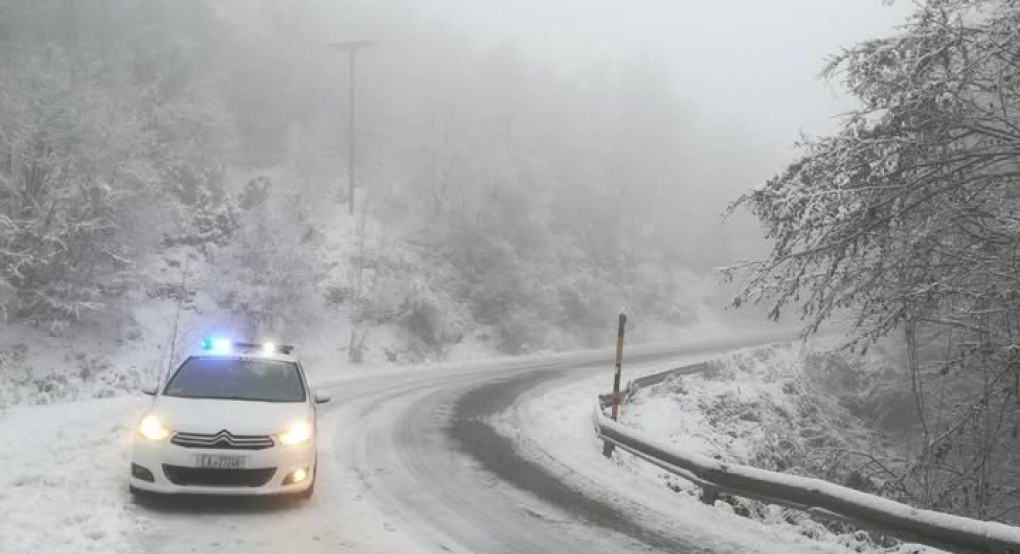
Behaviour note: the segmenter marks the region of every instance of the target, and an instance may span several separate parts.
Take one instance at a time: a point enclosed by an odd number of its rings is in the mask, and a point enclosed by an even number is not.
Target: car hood
[[[235,435],[271,435],[285,431],[291,423],[310,420],[314,411],[306,402],[284,403],[211,399],[198,399],[161,396],[156,399],[151,412],[159,418],[165,426],[173,431],[210,434],[225,430]]]

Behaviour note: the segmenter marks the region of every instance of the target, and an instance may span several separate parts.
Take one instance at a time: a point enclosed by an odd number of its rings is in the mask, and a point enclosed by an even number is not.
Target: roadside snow
[[[653,439],[673,444],[686,452],[771,470],[813,475],[815,471],[830,465],[830,460],[817,457],[848,450],[864,452],[880,445],[875,433],[812,382],[805,373],[805,357],[811,350],[798,346],[775,346],[734,353],[710,362],[708,370],[695,375],[675,376],[634,394],[622,408],[621,422]]]
[[[504,433],[516,439],[520,452],[569,477],[595,494],[608,495],[612,501],[637,504],[650,512],[641,516],[668,518],[676,527],[698,529],[705,533],[733,537],[732,551],[765,552],[939,552],[916,545],[902,545],[890,549],[871,545],[863,534],[835,534],[800,512],[776,506],[758,506],[752,520],[737,514],[734,507],[718,500],[713,506],[706,506],[697,499],[694,485],[618,449],[610,461],[601,456],[601,442],[596,439],[592,426],[592,413],[597,395],[608,391],[612,375],[608,372],[582,381],[572,381],[529,393],[494,424]],[[738,412],[715,418],[669,397],[639,393],[635,404],[623,405],[622,420],[661,441],[709,456],[731,457],[742,462],[755,458],[758,443],[771,441],[760,421],[742,420]],[[783,400],[790,376],[781,369],[757,364],[756,369],[772,372],[774,379],[763,381],[759,372],[737,373],[744,378],[730,381],[697,377],[683,377],[684,394],[710,405],[721,396],[738,395],[773,409],[773,405],[761,401],[770,398],[781,409],[796,409]],[[704,361],[707,356],[692,356],[652,365],[624,367],[626,380]],[[757,359],[754,348],[732,354],[733,358]],[[797,354],[789,349],[779,348],[779,359],[791,358]],[[675,392],[676,381],[659,385]]]
[[[132,398],[115,398],[78,402],[52,406],[31,406],[15,407],[0,415],[0,444],[6,445],[0,452],[0,510],[0,553],[44,552],[48,554],[94,552],[132,552],[131,536],[147,525],[147,519],[135,511],[125,485],[131,428],[146,405],[148,399]]]

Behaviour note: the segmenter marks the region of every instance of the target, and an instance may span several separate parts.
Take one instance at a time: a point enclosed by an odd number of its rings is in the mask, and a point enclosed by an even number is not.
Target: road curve
[[[612,368],[611,351],[597,351],[366,375],[328,384],[334,400],[320,413],[320,472],[315,497],[304,503],[191,500],[174,500],[141,507],[152,514],[153,525],[138,536],[139,550],[149,552],[298,552],[726,552],[725,540],[707,543],[636,506],[570,485],[554,470],[516,454],[513,439],[498,433],[491,419],[514,403],[522,393],[553,381],[568,381],[591,375],[592,367]],[[716,352],[767,342],[775,336],[740,338],[701,344],[631,349],[628,365],[701,352]]]
[[[713,545],[699,544],[671,527],[669,522],[651,517],[640,507],[606,499],[603,495],[578,490],[559,478],[556,471],[516,454],[513,440],[498,432],[491,421],[525,392],[550,382],[589,377],[594,367],[611,368],[611,351],[509,362],[488,367],[468,367],[408,377],[408,382],[383,388],[385,392],[351,400],[366,403],[357,416],[358,435],[352,446],[360,454],[345,459],[357,469],[359,479],[388,509],[430,539],[422,542],[440,550],[462,552],[615,552],[625,551],[714,552]],[[628,365],[691,354],[720,351],[765,342],[761,336],[696,345],[640,348],[628,355]]]

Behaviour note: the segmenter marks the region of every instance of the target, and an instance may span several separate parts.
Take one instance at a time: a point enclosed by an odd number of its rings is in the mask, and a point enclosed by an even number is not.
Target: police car
[[[154,397],[152,405],[141,419],[134,434],[129,485],[131,492],[241,495],[291,494],[309,497],[313,493],[316,474],[316,405],[330,401],[328,395],[310,391],[300,363],[293,355],[292,347],[272,344],[235,343],[225,339],[206,339],[201,352],[188,357],[160,388],[143,391]]]

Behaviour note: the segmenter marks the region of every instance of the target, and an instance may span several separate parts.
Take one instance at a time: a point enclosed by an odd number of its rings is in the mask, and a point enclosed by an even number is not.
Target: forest
[[[410,346],[406,361],[441,358],[445,348],[475,333],[493,351],[512,353],[600,344],[611,338],[613,317],[622,307],[641,315],[645,335],[697,323],[713,265],[746,248],[743,239],[709,246],[701,240],[718,226],[723,205],[694,201],[706,188],[739,189],[738,169],[719,170],[719,182],[704,182],[704,129],[663,70],[650,61],[630,58],[567,72],[527,57],[509,45],[485,45],[417,12],[411,3],[393,2],[406,16],[386,19],[367,3],[213,1],[5,0],[0,3],[0,260],[0,311],[7,322],[72,339],[87,326],[133,318],[132,311],[155,300],[184,303],[184,311],[250,335],[276,334],[295,340],[324,321],[342,322],[348,358],[358,361],[375,327],[396,328]],[[348,59],[329,42],[369,36],[375,45],[359,55],[355,215],[348,216]]]

